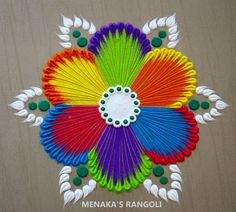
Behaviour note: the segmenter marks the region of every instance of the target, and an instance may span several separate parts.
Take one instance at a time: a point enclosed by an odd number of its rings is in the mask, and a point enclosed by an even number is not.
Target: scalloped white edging
[[[37,116],[33,113],[29,113],[25,107],[26,102],[30,99],[35,97],[36,96],[41,96],[42,94],[42,89],[37,87],[31,87],[31,88],[24,90],[21,93],[14,97],[14,98],[18,99],[10,104],[9,105],[10,107],[18,111],[19,112],[14,113],[15,115],[26,119],[22,122],[31,123],[33,123],[30,125],[36,127],[41,125],[44,119],[40,116]]]
[[[207,112],[203,114],[196,114],[195,116],[195,120],[200,124],[207,124],[207,122],[215,120],[215,118],[222,115],[218,110],[222,110],[229,106],[228,104],[223,101],[221,97],[217,95],[215,91],[206,86],[199,86],[196,88],[196,92],[198,95],[202,95],[208,98],[210,102],[211,102],[215,103],[215,107],[212,107],[209,113]]]
[[[146,189],[148,192],[149,193],[153,195],[157,198],[159,197],[163,199],[167,202],[169,201],[167,200],[171,200],[175,202],[179,203],[179,196],[178,191],[182,191],[181,183],[183,182],[181,175],[181,171],[177,165],[173,164],[169,166],[169,171],[170,169],[171,173],[170,177],[172,181],[171,184],[171,189],[167,190],[166,188],[162,187],[158,188],[158,186],[157,185],[153,183],[151,179],[146,179],[143,184]]]
[[[158,18],[158,17],[153,19],[153,20],[146,22],[142,29],[142,31],[146,34],[150,34],[150,33],[158,28],[165,27],[167,27],[168,33],[168,37],[167,48],[175,48],[179,42],[180,41],[179,37],[180,31],[179,33],[176,21],[176,13],[172,14],[174,15],[162,17]]]
[[[96,187],[96,181],[92,179],[89,180],[88,184],[85,185],[81,188],[83,189],[77,189],[73,191],[71,190],[70,177],[70,173],[72,172],[72,168],[69,166],[64,166],[61,170],[59,174],[59,178],[60,194],[64,193],[64,206],[73,200],[75,201],[72,203],[75,203],[82,198],[88,197],[87,196],[91,193],[92,193]]]
[[[63,26],[58,25],[61,34],[57,34],[58,38],[62,41],[58,43],[64,48],[71,48],[72,46],[71,39],[71,35],[70,35],[72,26],[73,27],[75,28],[81,28],[86,31],[88,31],[88,33],[92,35],[93,34],[96,32],[96,28],[92,21],[88,21],[82,17],[74,16],[74,20],[71,19],[63,15],[62,14],[63,20]]]

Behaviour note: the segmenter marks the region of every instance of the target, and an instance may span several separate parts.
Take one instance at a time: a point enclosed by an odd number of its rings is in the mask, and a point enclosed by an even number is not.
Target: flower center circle
[[[119,85],[115,87],[109,87],[107,91],[102,94],[102,97],[99,102],[99,112],[101,113],[101,117],[106,120],[107,125],[112,125],[116,127],[127,126],[131,123],[136,121],[136,116],[140,114],[141,111],[139,107],[140,103],[141,102],[137,99],[137,95],[136,93],[131,91],[132,90],[128,87],[123,87]]]

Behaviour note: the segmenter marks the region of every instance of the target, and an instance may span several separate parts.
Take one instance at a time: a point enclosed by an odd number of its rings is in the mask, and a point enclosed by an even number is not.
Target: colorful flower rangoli
[[[58,163],[65,165],[60,172],[59,184],[60,188],[60,193],[64,193],[64,204],[84,198],[94,190],[97,184],[109,191],[124,192],[136,188],[142,183],[150,194],[165,200],[179,201],[179,193],[182,189],[182,173],[176,164],[184,161],[186,157],[191,155],[199,139],[199,129],[197,124],[205,124],[221,115],[220,111],[226,108],[227,104],[212,90],[206,86],[197,86],[196,72],[191,61],[184,55],[174,49],[179,41],[179,33],[174,15],[161,18],[156,18],[144,25],[142,31],[130,24],[121,23],[111,23],[102,27],[97,32],[95,25],[83,18],[75,16],[73,20],[63,16],[63,26],[58,26],[61,32],[58,36],[64,50],[55,54],[43,69],[42,74],[42,88],[32,87],[23,91],[10,106],[18,111],[16,115],[25,118],[24,122],[32,123],[32,126],[40,126],[40,141],[47,154]],[[34,110],[39,109],[42,113],[47,111],[51,107],[46,116],[36,116]],[[48,100],[32,101],[44,94]],[[196,96],[192,98],[195,93],[204,97],[204,101],[199,101]],[[148,178],[152,173],[156,178],[156,182]],[[82,34],[88,31],[90,41]],[[71,178],[73,170],[76,170],[73,179]],[[196,111],[201,108],[202,114]],[[153,37],[148,38],[149,33]]]

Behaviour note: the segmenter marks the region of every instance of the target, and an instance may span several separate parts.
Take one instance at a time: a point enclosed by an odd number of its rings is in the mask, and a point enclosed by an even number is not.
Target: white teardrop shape
[[[198,94],[202,94],[205,89],[209,87],[205,86],[198,86],[196,89],[196,93]]]
[[[167,190],[164,188],[160,188],[158,192],[159,196],[163,199],[168,202],[167,194]]]
[[[208,88],[209,89],[204,89],[202,93],[203,93],[203,95],[207,97],[214,93],[215,91],[212,90]]]
[[[64,194],[64,206],[68,203],[72,201],[75,197],[75,195],[73,191],[69,190],[70,191],[66,191]]]
[[[83,17],[83,22],[82,20],[83,24],[82,22],[82,27],[84,30],[88,30],[90,26],[89,22],[85,19]]]
[[[76,16],[74,16],[75,21],[74,22],[74,27],[77,28],[81,27],[82,26],[82,22],[81,18],[80,18]]]
[[[9,106],[16,110],[22,110],[24,107],[24,103],[25,102],[18,100],[10,104],[9,105]]]
[[[70,36],[68,35],[62,35],[58,34],[56,35],[60,38],[59,39],[65,42],[68,42],[70,40]]]
[[[35,87],[31,87],[31,88],[35,93],[37,96],[41,96],[42,94],[43,93],[41,88]]]
[[[41,125],[42,124],[44,119],[42,118],[44,117],[38,116],[35,121],[32,125],[32,126],[36,127]]]
[[[71,186],[69,182],[65,182],[61,184],[60,189],[60,194],[72,188],[71,187]]]
[[[181,192],[182,190],[181,184],[177,181],[173,181],[171,184],[171,188],[180,190]]]
[[[167,193],[168,198],[171,200],[179,203],[179,197],[178,192],[174,189],[170,189]]]
[[[69,166],[64,166],[61,170],[59,174],[60,175],[64,174],[68,174],[72,172],[72,168]]]
[[[146,22],[142,29],[143,33],[148,34],[151,32],[151,31],[148,25],[148,21],[147,24]]]
[[[179,173],[172,173],[171,176],[170,176],[173,181],[177,180],[178,181],[182,183],[182,178]]]
[[[149,26],[151,30],[153,30],[157,28],[157,18],[154,18],[151,22],[150,20]]]
[[[222,110],[229,106],[228,104],[221,100],[217,100],[215,106],[218,110]]]
[[[89,180],[88,184],[90,188],[90,189],[94,190],[96,187],[96,181],[92,179],[90,180]]]
[[[158,189],[157,185],[153,184],[150,189],[150,193],[154,195],[154,196],[158,198]]]
[[[24,117],[26,117],[28,115],[28,111],[26,109],[22,109],[24,110],[21,110],[14,114],[17,116]]]
[[[87,185],[86,185],[82,187],[83,194],[83,198],[85,198],[90,192],[89,186]]]
[[[203,124],[207,124],[204,120],[202,115],[198,114],[195,116],[195,119],[198,123]]]
[[[31,122],[35,121],[36,117],[33,113],[29,114],[28,117],[22,122]]]
[[[214,102],[222,98],[215,94],[213,94],[209,96],[208,99],[212,102]]]
[[[58,25],[59,28],[62,34],[66,34],[65,35],[70,33],[70,29],[66,27]]]
[[[177,41],[172,41],[168,42],[167,47],[170,48],[175,48],[179,42],[179,40],[175,40]]]
[[[170,41],[174,41],[178,39],[179,33],[178,31],[177,33],[171,34],[168,36],[168,38]]]
[[[94,34],[96,32],[96,28],[94,24],[91,22],[89,30],[89,34]]]
[[[62,174],[60,177],[59,181],[59,185],[60,185],[65,182],[69,182],[69,174]]]
[[[211,115],[216,117],[222,115],[221,113],[216,110],[218,109],[212,108],[210,111],[210,113]]]
[[[144,187],[146,188],[149,193],[150,193],[150,189],[152,184],[152,180],[148,179],[146,179],[143,183]]]
[[[76,189],[74,192],[75,195],[74,202],[75,203],[83,197],[83,191],[80,189]]]
[[[14,97],[18,99],[19,99],[19,100],[24,102],[28,101],[28,96],[25,94],[20,94]]]
[[[35,92],[33,90],[29,89],[21,91],[26,94],[29,98],[33,98],[35,96]]]
[[[211,121],[216,120],[209,114],[211,113],[204,113],[203,116],[204,120],[207,121]]]
[[[69,27],[73,26],[73,21],[69,18],[62,15],[63,17],[63,25],[66,27],[71,28]]]
[[[166,20],[166,26],[171,27],[176,23],[175,17],[176,15],[176,13],[172,14],[174,15],[169,16]]]
[[[174,25],[168,29],[168,32],[171,34],[177,33],[178,29],[177,24]]]
[[[166,22],[167,17],[163,17],[161,18],[157,21],[157,25],[160,27],[164,27]]]
[[[64,48],[71,48],[72,45],[71,42],[60,42],[59,44]]]
[[[169,170],[172,172],[178,173],[181,174],[181,171],[177,165],[173,164],[169,166]]]

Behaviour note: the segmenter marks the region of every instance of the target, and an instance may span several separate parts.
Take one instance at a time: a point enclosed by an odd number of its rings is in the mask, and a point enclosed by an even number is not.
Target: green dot
[[[123,122],[124,124],[128,124],[128,120],[124,120]]]
[[[116,125],[119,125],[120,123],[119,119],[118,121],[117,119],[115,122]]]
[[[157,166],[153,168],[153,174],[158,177],[162,176],[164,174],[164,170],[163,167],[159,166]]]
[[[48,101],[44,100],[43,100],[39,102],[38,106],[41,111],[47,111],[50,107],[50,105]]]
[[[117,87],[117,91],[121,91],[123,89],[121,87]]]
[[[128,87],[127,89],[126,87],[125,92],[128,93],[129,91]]]
[[[208,109],[210,105],[208,102],[202,102],[201,104],[201,108],[206,109]]]
[[[88,174],[88,170],[85,166],[81,166],[77,168],[77,172],[78,176],[82,177],[86,177]]]
[[[76,176],[73,180],[73,184],[77,186],[81,185],[82,181],[81,178],[77,177]]]
[[[130,120],[134,120],[136,118],[134,116],[130,116]]]
[[[113,121],[112,118],[108,118],[108,122],[112,122]]]
[[[131,98],[135,98],[135,94],[131,94],[130,96]]]
[[[156,37],[154,37],[151,42],[152,46],[155,47],[160,47],[162,44],[162,40],[160,38]]]
[[[140,103],[138,101],[134,101],[134,104],[137,105]]]
[[[105,97],[107,98],[109,95],[110,94],[105,93],[104,96]]]
[[[166,177],[161,177],[160,179],[160,183],[163,185],[167,184],[168,182],[168,178]]]
[[[134,111],[135,113],[139,113],[139,109],[135,109]]]
[[[33,102],[31,102],[28,104],[28,108],[31,110],[35,110],[37,107],[37,103]]]
[[[165,31],[160,31],[158,34],[159,37],[161,38],[165,38],[167,34]]]
[[[189,103],[189,107],[191,110],[195,110],[199,109],[200,105],[199,101],[195,99],[192,99]]]
[[[73,36],[73,37],[77,38],[80,37],[81,34],[79,30],[74,30],[72,34]]]
[[[105,100],[101,100],[101,104],[105,104],[106,103]]]
[[[101,111],[105,111],[106,108],[105,107],[101,107]]]
[[[103,115],[104,117],[108,117],[108,113],[104,113]]]
[[[86,38],[84,37],[82,37],[77,40],[77,45],[80,47],[85,47],[86,46],[88,42]]]
[[[113,93],[114,91],[113,87],[112,89],[111,87],[109,90],[110,93]]]

